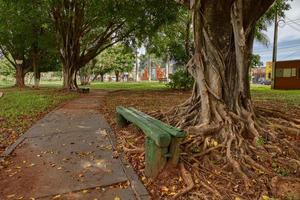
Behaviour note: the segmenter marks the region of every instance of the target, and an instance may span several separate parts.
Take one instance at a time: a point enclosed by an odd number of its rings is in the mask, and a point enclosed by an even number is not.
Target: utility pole
[[[273,49],[272,66],[272,79],[271,79],[272,81],[271,88],[274,89],[275,85],[276,67],[277,55],[277,50],[278,34],[278,18],[277,11],[276,9],[275,17],[274,30],[274,34]]]

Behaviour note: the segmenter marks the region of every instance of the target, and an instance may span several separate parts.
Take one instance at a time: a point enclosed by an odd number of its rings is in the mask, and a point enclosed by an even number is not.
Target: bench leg
[[[129,123],[123,116],[117,113],[116,115],[117,123],[119,127],[126,127]]]
[[[178,138],[172,137],[170,147],[169,152],[171,156],[169,160],[168,161],[168,165],[173,166],[171,167],[176,167],[179,161],[180,153],[180,143],[182,139],[180,138]]]
[[[160,171],[161,172],[163,170],[166,164],[167,160],[166,155],[168,152],[168,148],[161,148],[156,145],[154,141],[147,137],[145,143],[145,174],[147,177],[156,178]]]

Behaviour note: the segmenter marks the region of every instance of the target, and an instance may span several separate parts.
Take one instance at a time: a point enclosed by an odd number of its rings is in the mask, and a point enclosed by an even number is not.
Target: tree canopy
[[[0,49],[5,57],[15,69],[17,74],[16,78],[17,80],[16,84],[21,87],[24,86],[24,76],[33,66],[42,63],[43,66],[52,66],[57,67],[57,62],[53,66],[53,59],[57,58],[56,45],[50,18],[47,14],[45,15],[46,8],[44,6],[41,2],[30,0],[16,1],[0,0]],[[23,64],[17,65],[16,60],[22,60]]]
[[[49,2],[49,9],[56,29],[58,42],[60,46],[61,57],[64,68],[64,87],[70,89],[76,88],[76,72],[105,49],[119,41],[126,40],[132,36],[142,38],[145,34],[148,35],[152,33],[164,23],[174,20],[176,16],[178,8],[173,0],[133,0],[129,1],[109,0],[104,0],[100,1],[96,0],[87,1],[81,0],[76,1],[66,0],[53,0]]]

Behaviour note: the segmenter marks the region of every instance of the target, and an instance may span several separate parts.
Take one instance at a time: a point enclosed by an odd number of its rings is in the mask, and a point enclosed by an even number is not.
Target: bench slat
[[[166,131],[170,134],[175,137],[182,138],[186,137],[186,133],[179,129],[175,127],[169,125],[148,115],[140,111],[139,111],[132,107],[127,108],[134,112],[142,116],[148,120],[152,123],[156,125],[160,128]]]
[[[131,110],[125,108],[121,106],[118,106],[116,109],[118,114],[122,115],[126,120],[134,124],[143,130],[143,132],[155,142],[157,146],[162,147],[167,147],[169,146],[171,141],[171,137],[166,131],[161,129],[155,125],[150,123],[149,122],[148,120],[143,117],[140,116],[140,114],[136,113]]]

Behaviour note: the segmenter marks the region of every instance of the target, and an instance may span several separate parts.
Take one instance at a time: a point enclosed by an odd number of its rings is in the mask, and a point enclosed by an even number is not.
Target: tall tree
[[[220,1],[202,0],[182,0],[181,3],[185,4],[192,14],[193,18],[194,43],[195,49],[194,54],[187,65],[188,70],[195,80],[192,96],[184,103],[168,112],[168,121],[173,123],[189,132],[195,140],[192,144],[198,145],[197,148],[203,153],[198,157],[205,158],[203,164],[210,167],[213,159],[217,159],[225,166],[230,167],[242,180],[247,189],[254,184],[253,179],[257,180],[258,174],[250,167],[252,166],[270,175],[271,174],[257,156],[273,159],[266,149],[258,147],[257,143],[263,138],[268,138],[269,142],[279,146],[279,150],[283,146],[290,145],[285,141],[280,141],[264,124],[267,120],[259,120],[255,114],[250,95],[250,86],[248,76],[251,60],[252,50],[256,27],[259,20],[270,8],[273,4],[275,0],[224,0]],[[299,158],[296,151],[292,149],[294,157],[299,163]],[[258,184],[266,189],[266,185],[262,184]],[[215,145],[211,146],[212,141]]]
[[[128,72],[132,71],[134,64],[135,60],[135,56],[133,50],[130,48],[122,44],[117,44],[107,49],[102,53],[100,54],[99,63],[102,67],[102,68],[107,70],[108,71],[113,71],[115,74],[117,83],[119,80],[120,74],[125,73],[123,72]]]
[[[154,35],[150,35],[146,43],[147,53],[151,53],[156,55],[158,57],[163,58],[168,61],[171,60],[177,61],[176,62],[181,65],[185,65],[188,61],[193,51],[193,46],[192,23],[192,19],[190,14],[188,10],[182,7],[178,12],[176,20],[172,21],[171,23],[167,23],[162,26]]]
[[[174,6],[175,2],[171,0],[134,0],[130,1],[112,0],[89,0],[91,1],[79,0],[75,1],[71,0],[50,0],[51,14],[55,25],[60,46],[61,59],[63,64],[64,78],[64,88],[69,89],[77,89],[76,78],[76,74],[78,70],[99,54],[103,50],[117,42],[129,37],[133,33],[139,37],[144,33],[150,34],[161,24],[169,20],[172,20],[176,14],[177,6]]]
[[[25,86],[24,80],[25,74],[33,68],[37,76],[37,68],[40,62],[45,62],[45,58],[53,58],[53,56],[48,56],[49,53],[54,54],[54,50],[55,44],[54,35],[51,28],[49,16],[45,15],[46,9],[41,2],[34,0],[13,1],[1,0],[0,3],[0,49],[5,57],[16,70],[16,86],[21,87]],[[22,64],[17,64],[17,60],[22,60]]]

